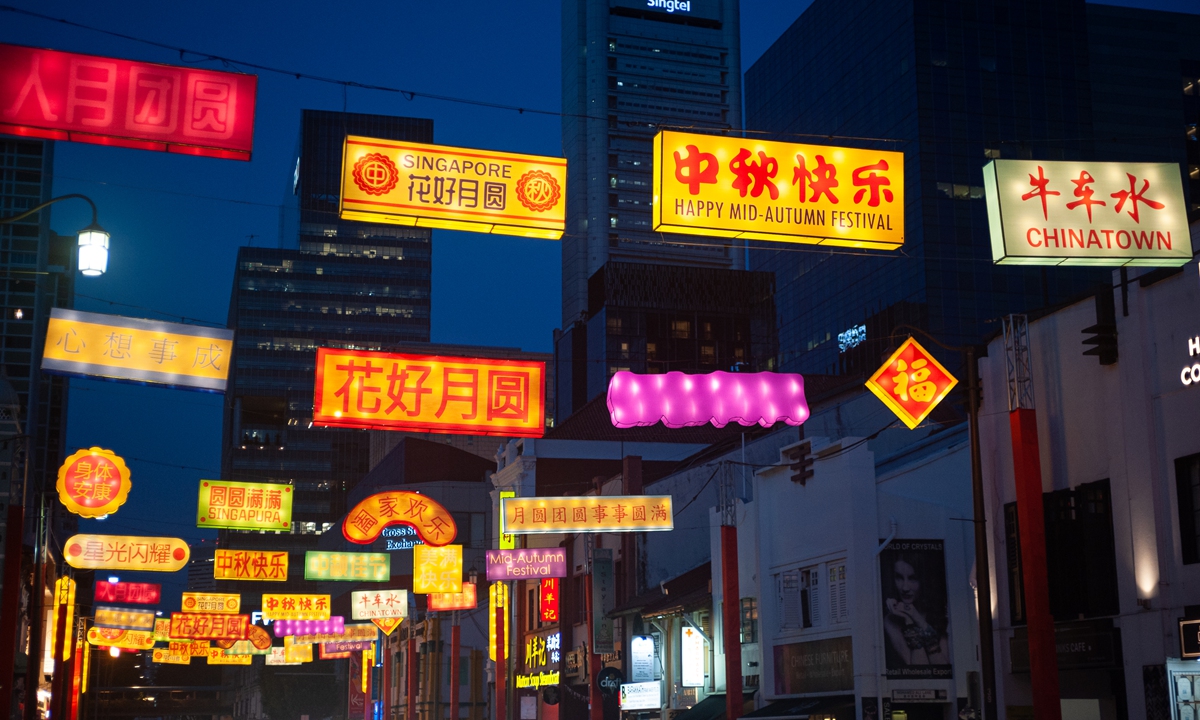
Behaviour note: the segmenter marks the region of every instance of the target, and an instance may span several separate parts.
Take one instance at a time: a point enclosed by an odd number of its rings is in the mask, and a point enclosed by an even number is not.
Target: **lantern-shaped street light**
[[[78,260],[79,270],[83,275],[93,277],[102,275],[107,269],[110,234],[98,224],[96,205],[90,198],[81,194],[67,194],[47,201],[13,217],[0,219],[0,225],[13,223],[36,213],[54,203],[73,198],[84,199],[92,207],[92,222],[78,233],[79,256]]]

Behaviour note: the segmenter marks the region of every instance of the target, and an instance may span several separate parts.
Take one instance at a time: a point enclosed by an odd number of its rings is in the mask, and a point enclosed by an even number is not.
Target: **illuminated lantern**
[[[449,511],[428,496],[418,493],[406,491],[389,491],[370,496],[355,505],[347,514],[343,524],[343,535],[349,541],[358,544],[371,544],[377,540],[385,527],[400,524],[412,527],[424,543],[431,546],[443,546],[453,542],[457,534],[456,525]],[[397,509],[404,509],[403,518]]]
[[[866,386],[911,429],[915,429],[944,398],[958,382],[931,354],[910,336],[867,382]]]
[[[109,252],[109,243],[110,235],[94,222],[86,228],[80,231],[78,235],[78,259],[79,269],[82,275],[96,277],[106,272]]]
[[[111,451],[95,447],[73,453],[60,467],[56,486],[60,501],[70,512],[86,518],[102,517],[114,513],[126,501],[131,487],[130,472],[122,459]]]
[[[648,375],[619,370],[610,380],[607,397],[607,403],[613,425],[619,428],[654,425],[660,421],[670,429],[710,424],[720,428],[732,421],[744,426],[759,425],[767,428],[780,421],[790,425],[800,425],[808,419],[810,412],[804,395],[804,383],[802,375],[767,372],[753,373],[734,373],[719,371],[696,376],[679,372]]]
[[[344,631],[344,616],[332,616],[326,620],[277,620],[273,622],[273,629],[276,637],[323,634],[342,635]]]

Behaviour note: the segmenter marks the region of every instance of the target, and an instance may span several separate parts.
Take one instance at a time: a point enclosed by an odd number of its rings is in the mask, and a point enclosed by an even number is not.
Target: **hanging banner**
[[[541,580],[539,591],[540,618],[544,622],[557,623],[559,619],[559,578],[547,578]]]
[[[566,159],[415,143],[349,135],[344,144],[340,214],[341,219],[559,240],[565,228]]]
[[[904,158],[901,152],[778,142],[739,137],[662,131],[653,140],[653,178],[652,229],[661,232],[888,250],[900,249],[904,241]]]
[[[308,594],[263,594],[261,604],[263,618],[271,621],[310,620],[329,620],[331,600],[330,595]]]
[[[126,502],[131,487],[130,472],[123,459],[112,452],[98,447],[93,447],[79,450],[66,459],[58,472],[56,487],[60,501],[70,512],[85,518],[101,518],[114,513]]]
[[[105,647],[115,647],[132,650],[147,650],[154,646],[154,632],[93,627],[88,629],[87,639],[90,644]]]
[[[0,43],[0,133],[21,136],[249,161],[252,151],[257,82],[255,75],[128,60]]]
[[[161,648],[154,648],[152,651],[152,662],[166,664],[177,664],[186,665],[190,664],[191,657],[172,653],[169,650]]]
[[[175,572],[185,567],[190,556],[189,548],[186,542],[178,538],[79,534],[71,537],[64,543],[64,557],[70,566],[79,569],[118,570],[160,572]]]
[[[1176,163],[1138,163],[1020,160],[995,159],[984,166],[984,184],[993,257],[995,264],[1176,267],[1188,263],[1193,257],[1180,166]]]
[[[391,578],[390,565],[390,556],[385,553],[358,553],[315,551],[307,551],[305,559],[305,580],[314,580],[386,582]]]
[[[95,606],[94,625],[97,627],[136,630],[144,630],[153,631],[156,619],[155,612],[151,610],[123,608],[103,606]]]
[[[139,383],[162,384],[178,388],[223,393],[226,387],[234,331],[228,330],[53,308],[49,320],[41,369],[46,372],[70,376],[95,377]]]
[[[226,651],[219,648],[209,648],[208,652],[206,656],[208,665],[238,665],[247,666],[252,664],[253,659],[253,655],[247,654],[226,654]]]
[[[607,404],[612,424],[619,428],[655,425],[659,422],[672,429],[710,424],[721,428],[733,421],[740,425],[769,427],[780,421],[792,426],[804,424],[810,414],[804,392],[804,378],[798,374],[766,372],[752,373],[713,372],[705,374],[686,374],[682,372],[648,375],[621,370],[613,375],[608,385]]]
[[[489,609],[488,616],[489,638],[489,658],[494,662],[496,658],[497,637],[496,616],[496,609],[507,607],[508,603],[508,589],[506,583],[499,582],[489,584]],[[510,641],[511,633],[511,623],[504,622],[504,642],[506,648],[511,647]]]
[[[614,653],[614,624],[610,614],[615,608],[615,595],[613,561],[613,553],[612,549],[596,548],[592,550],[592,640],[595,654]]]
[[[181,639],[226,639],[239,640],[247,638],[250,615],[211,614],[201,613],[171,613],[171,637]]]
[[[390,636],[393,631],[403,623],[403,618],[375,618],[371,620],[386,636]]]
[[[365,620],[383,618],[404,618],[408,616],[408,591],[403,589],[387,589],[375,591],[359,591],[351,593],[352,619],[359,620]]]
[[[409,491],[387,491],[372,495],[359,502],[347,513],[342,525],[343,536],[352,543],[367,544],[374,543],[388,526],[402,525],[413,529],[425,544],[441,547],[452,542],[457,534],[457,527],[450,512],[429,496]]]
[[[516,534],[665,531],[673,529],[672,498],[667,496],[591,496],[511,498],[502,500],[502,532]]]
[[[430,356],[395,353],[318,348],[313,423],[320,426],[512,437],[541,437],[544,433],[545,391],[545,362],[520,360]]]
[[[536,579],[537,578],[561,578],[567,576],[566,559],[566,550],[562,548],[535,548],[537,549],[485,550],[487,566],[487,580],[492,581]]]
[[[292,505],[292,486],[273,483],[256,483],[215,480],[201,480],[197,514],[197,526],[213,528],[274,530],[286,530],[291,527]]]
[[[221,550],[217,549],[214,558],[214,578],[218,580],[239,580],[280,582],[288,580],[288,551]]]
[[[161,585],[150,583],[116,582],[115,583],[97,580],[95,585],[94,598],[96,602],[108,602],[142,604],[158,604],[161,600]]]
[[[477,605],[477,590],[476,585],[468,581],[462,581],[462,591],[458,593],[435,593],[427,595],[427,610],[435,611],[474,610]]]
[[[462,576],[463,570],[461,545],[449,545],[442,547],[434,547],[427,545],[420,545],[413,548],[413,593],[418,594],[445,593],[457,593],[462,591]]]
[[[230,614],[236,614],[240,611],[241,594],[184,592],[182,595],[181,608],[184,612],[189,612]]]
[[[910,336],[883,365],[866,382],[867,388],[901,419],[909,429],[915,429],[946,396],[958,381],[924,348]]]

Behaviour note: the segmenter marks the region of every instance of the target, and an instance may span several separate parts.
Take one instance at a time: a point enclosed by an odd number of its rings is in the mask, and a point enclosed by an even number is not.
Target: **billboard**
[[[881,579],[886,675],[889,679],[949,679],[952,675],[947,588],[943,540],[893,540],[879,554]]]
[[[541,437],[544,432],[545,392],[545,363],[537,361],[433,356],[318,348],[313,423],[320,426],[514,437]]]
[[[502,523],[501,532],[512,534],[542,534],[547,533],[663,531],[673,529],[672,498],[668,496],[585,496],[506,498],[501,501]]]
[[[566,159],[443,146],[364,137],[346,136],[343,157],[340,215],[342,219],[550,239],[561,239],[565,224]]]
[[[904,241],[904,160],[901,152],[776,142],[747,138],[662,131],[653,140],[653,185],[652,224],[655,231],[709,236],[888,250],[900,249]]]
[[[254,75],[143,62],[0,43],[0,133],[15,135],[250,161],[252,151],[257,79]]]
[[[984,183],[993,258],[996,264],[1101,266],[1181,266],[1193,259],[1180,166],[1174,163],[1133,163],[1015,160],[996,159],[984,166]]]
[[[290,529],[293,497],[291,486],[275,483],[258,483],[217,480],[202,480],[200,484],[197,517],[197,527],[237,529],[284,530]]]
[[[56,374],[101,378],[139,383],[162,384],[185,389],[223,393],[226,387],[234,333],[229,330],[53,308],[48,324],[41,370]]]

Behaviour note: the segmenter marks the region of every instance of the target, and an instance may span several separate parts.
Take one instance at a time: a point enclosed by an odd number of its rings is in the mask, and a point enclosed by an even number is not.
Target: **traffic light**
[[[1112,289],[1108,287],[1103,287],[1097,291],[1095,296],[1096,316],[1096,324],[1083,329],[1082,333],[1089,334],[1083,341],[1084,346],[1093,346],[1083,352],[1083,355],[1097,356],[1101,365],[1111,365],[1116,363],[1118,359],[1117,330],[1115,316],[1115,304]]]
[[[785,453],[790,463],[790,468],[792,472],[791,480],[803,485],[814,476],[813,464],[815,460],[811,454],[811,442],[806,442],[789,449]]]

